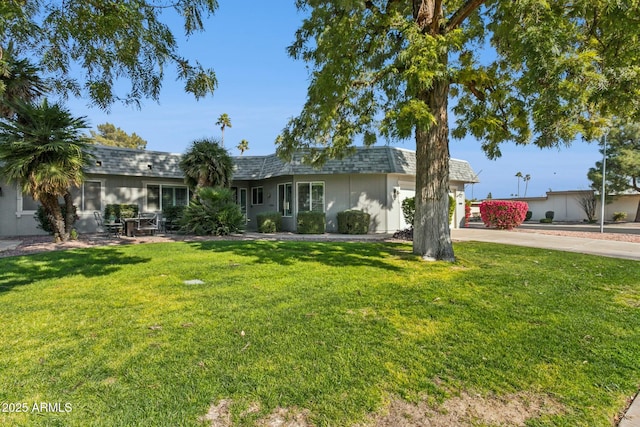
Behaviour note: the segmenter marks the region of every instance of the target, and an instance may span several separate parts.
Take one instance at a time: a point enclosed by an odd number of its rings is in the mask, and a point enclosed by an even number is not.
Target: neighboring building
[[[248,219],[248,229],[255,229],[257,213],[279,211],[283,216],[283,229],[295,232],[297,212],[312,210],[326,212],[328,233],[337,231],[337,213],[349,209],[359,209],[371,214],[370,232],[377,233],[393,232],[407,227],[402,214],[401,201],[415,194],[415,152],[386,146],[382,147],[358,148],[354,155],[341,160],[331,160],[319,169],[303,164],[299,155],[288,164],[274,155],[236,157],[232,186],[238,203]],[[94,232],[96,228],[93,212],[103,212],[107,204],[122,203],[137,204],[141,212],[160,212],[168,205],[186,205],[191,195],[183,179],[183,174],[178,165],[182,155],[103,146],[92,146],[94,159],[86,171],[86,179],[81,188],[73,191],[80,218],[76,226],[79,232]],[[8,185],[0,180],[0,236],[43,234],[36,226],[34,215],[37,205],[31,198],[20,193],[16,185]],[[464,184],[478,182],[477,177],[467,161],[450,159],[450,191],[457,203],[452,226],[456,227],[464,221]]]
[[[596,207],[595,214],[596,218],[600,218],[601,214],[601,210],[600,195],[591,190],[570,190],[566,191],[548,191],[544,197],[511,198],[507,200],[516,200],[528,203],[528,210],[532,212],[532,216],[531,221],[537,222],[544,217],[547,211],[554,211],[554,222],[579,222],[586,221],[587,216],[580,204],[580,200],[585,197],[596,197]],[[619,212],[625,212],[627,215],[627,221],[632,221],[635,219],[638,206],[640,202],[640,194],[635,192],[615,195],[611,202],[605,205],[605,221],[612,221],[614,213]]]

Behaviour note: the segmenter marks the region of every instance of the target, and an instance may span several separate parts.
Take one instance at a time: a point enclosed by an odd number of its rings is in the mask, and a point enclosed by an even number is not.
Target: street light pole
[[[607,147],[606,136],[607,136],[606,132],[603,136],[603,152],[602,175],[602,179],[601,202],[601,209],[600,228],[600,232],[604,234],[604,227],[605,205],[605,193],[606,171],[606,156]]]

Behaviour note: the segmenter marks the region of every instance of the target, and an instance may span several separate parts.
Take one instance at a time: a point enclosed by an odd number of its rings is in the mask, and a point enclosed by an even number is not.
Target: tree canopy
[[[233,161],[227,150],[215,139],[211,138],[204,138],[193,141],[180,161],[180,166],[185,175],[185,181],[194,193],[200,188],[207,187],[229,187],[231,183],[233,171]]]
[[[54,0],[10,0],[0,2],[0,52],[13,51],[17,56],[32,58],[44,72],[51,89],[63,94],[85,95],[101,108],[106,109],[116,101],[138,104],[142,98],[158,99],[166,68],[172,65],[176,67],[178,78],[184,82],[185,91],[200,99],[213,91],[217,83],[214,71],[180,56],[175,36],[162,20],[164,13],[174,12],[184,18],[184,30],[187,36],[203,29],[203,18],[217,9],[217,0],[183,0],[172,2],[161,0],[120,1],[104,0],[67,0],[62,2]],[[116,93],[115,86],[119,79],[128,79],[130,87],[127,93]],[[80,67],[83,77],[75,78]],[[0,67],[5,60],[0,53]]]
[[[0,174],[10,182],[17,182],[23,193],[28,194],[41,203],[51,224],[56,241],[64,241],[69,239],[71,230],[75,220],[75,211],[70,191],[71,186],[80,186],[84,177],[83,169],[91,157],[85,153],[86,141],[81,132],[87,127],[85,119],[73,117],[70,112],[57,104],[50,105],[45,99],[40,105],[34,105],[18,101],[11,106],[18,119],[0,121]],[[65,216],[60,212],[59,198],[65,199]]]
[[[277,140],[279,154],[287,159],[299,148],[307,149],[307,161],[316,163],[348,154],[357,141],[369,146],[382,137],[388,141],[415,138],[417,162],[414,252],[426,259],[453,259],[447,214],[449,138],[449,101],[455,114],[455,125],[450,134],[458,139],[469,135],[478,139],[488,158],[500,157],[500,144],[507,142],[553,147],[569,144],[579,136],[591,141],[600,136],[609,118],[615,115],[640,118],[640,3],[614,0],[541,1],[537,0],[374,0],[360,1],[298,0],[296,4],[307,14],[289,50],[290,55],[310,63],[311,76],[307,99],[301,113],[290,121]]]
[[[120,128],[110,123],[105,123],[97,126],[98,132],[92,130],[90,131],[91,137],[90,141],[98,144],[110,146],[119,147],[138,149],[145,149],[148,142],[135,133],[129,134]]]
[[[640,123],[618,119],[614,121],[611,130],[606,138],[606,176],[605,189],[607,196],[626,193],[631,190],[640,193]],[[593,190],[602,191],[602,161],[597,161],[594,167],[590,168],[587,175],[591,182]],[[640,221],[640,202],[636,214],[635,221]],[[600,145],[602,153],[605,139],[601,139]]]

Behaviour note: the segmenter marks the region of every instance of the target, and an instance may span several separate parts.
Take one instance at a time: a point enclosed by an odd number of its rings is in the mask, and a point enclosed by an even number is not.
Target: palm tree
[[[12,54],[10,49],[6,49],[0,55],[0,117],[5,118],[11,118],[15,112],[10,108],[10,104],[15,102],[22,101],[29,103],[33,102],[45,93],[47,89],[46,85],[39,75],[40,70],[25,59],[15,59]]]
[[[222,147],[217,140],[205,138],[193,141],[190,147],[182,158],[180,166],[185,174],[185,181],[189,186],[193,190],[204,187],[230,187],[233,170],[233,162],[227,150]]]
[[[221,140],[221,144],[224,148],[224,131],[226,127],[232,128],[230,118],[227,113],[222,113],[219,117],[215,125],[219,125],[221,129],[222,135]]]
[[[527,193],[528,186],[528,182],[529,182],[531,178],[530,174],[526,174],[523,178],[524,183],[525,181],[525,186],[524,197],[526,197]]]
[[[17,182],[23,191],[41,203],[52,226],[54,237],[57,242],[68,240],[75,220],[75,211],[70,190],[72,186],[79,186],[83,180],[83,168],[91,158],[85,151],[88,144],[82,130],[88,128],[85,118],[74,118],[69,111],[57,104],[49,105],[46,99],[39,106],[22,102],[9,103],[9,107],[16,115],[15,119],[0,121],[0,173],[8,182]],[[60,197],[65,200],[65,215],[61,213],[59,202]]]
[[[521,172],[517,172],[515,175],[516,178],[517,176],[518,182],[518,188],[517,197],[521,196],[520,195],[519,193],[520,179],[524,177],[523,176]]]
[[[246,139],[242,139],[236,148],[240,151],[241,155],[242,156],[245,151],[249,149],[249,144],[247,140]]]

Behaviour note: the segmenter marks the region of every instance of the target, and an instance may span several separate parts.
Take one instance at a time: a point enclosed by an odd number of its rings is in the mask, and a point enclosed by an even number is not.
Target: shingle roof
[[[178,165],[182,155],[163,152],[140,150],[106,146],[100,145],[92,145],[89,151],[95,158],[93,162],[85,169],[85,173],[98,174],[133,176],[158,177],[165,178],[184,178],[184,174]]]
[[[296,155],[288,164],[275,155],[234,157],[234,180],[256,180],[289,175],[352,174],[384,174],[389,173],[415,175],[416,171],[415,152],[394,147],[385,146],[381,147],[358,147],[354,155],[338,160],[330,160],[318,169],[303,163],[301,153]],[[174,178],[183,178],[184,176],[179,166],[181,155],[163,152],[138,150],[97,145],[91,147],[91,151],[96,160],[85,169],[87,173],[96,174]],[[467,161],[450,159],[450,177],[451,181],[479,182],[475,173]]]

